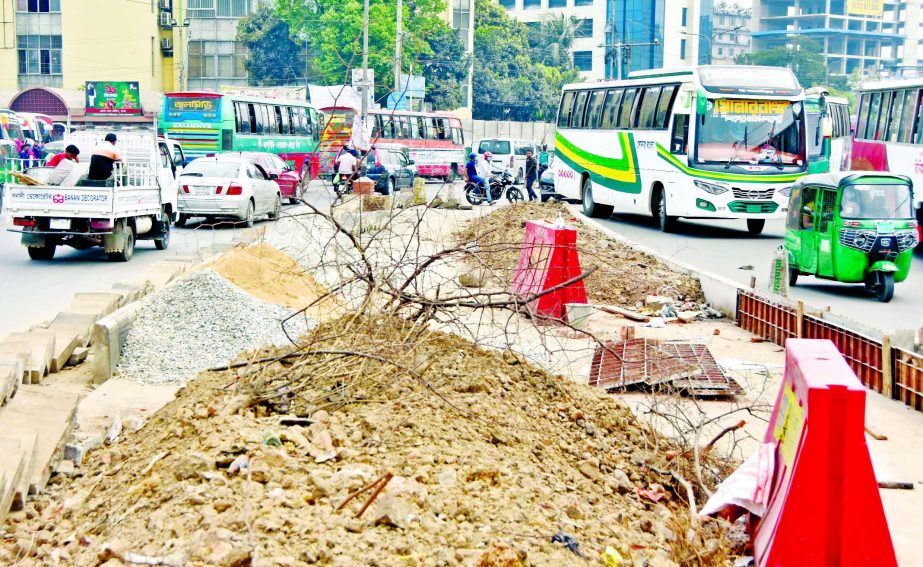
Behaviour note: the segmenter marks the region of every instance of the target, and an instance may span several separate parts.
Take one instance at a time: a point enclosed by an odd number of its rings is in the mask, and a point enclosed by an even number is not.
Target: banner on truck
[[[143,114],[140,101],[140,91],[138,82],[117,81],[113,82],[103,81],[86,81],[85,86],[86,102],[85,109],[87,114],[110,115],[132,115],[139,116]]]

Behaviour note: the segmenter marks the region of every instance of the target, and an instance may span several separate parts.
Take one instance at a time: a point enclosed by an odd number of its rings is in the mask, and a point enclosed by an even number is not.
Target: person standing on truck
[[[48,181],[48,185],[61,186],[70,186],[71,184],[65,182],[72,173],[79,162],[79,149],[73,145],[68,145],[64,153],[55,155],[47,162],[46,166],[53,166],[54,169],[49,176]]]
[[[111,177],[114,169],[114,163],[121,160],[121,155],[116,148],[117,136],[113,133],[108,133],[105,137],[104,142],[99,145],[93,150],[90,160],[90,166],[88,176],[88,180],[106,180]]]

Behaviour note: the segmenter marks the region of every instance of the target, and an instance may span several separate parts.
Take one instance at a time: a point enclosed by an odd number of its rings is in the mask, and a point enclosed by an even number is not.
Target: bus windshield
[[[805,158],[804,137],[800,102],[732,99],[708,100],[705,114],[701,116],[697,133],[697,162],[702,163],[748,164],[755,165],[803,165]]]
[[[216,121],[220,120],[220,114],[219,109],[221,99],[216,97],[176,96],[166,96],[166,103],[165,116],[167,120],[174,121],[194,120],[199,121]]]
[[[858,219],[912,219],[914,214],[910,187],[904,184],[886,185],[873,185],[849,185],[844,188],[841,200],[841,216],[845,218]]]

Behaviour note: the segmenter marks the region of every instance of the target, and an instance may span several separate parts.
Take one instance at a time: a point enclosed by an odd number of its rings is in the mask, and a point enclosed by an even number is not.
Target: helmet
[[[484,154],[483,153],[485,159],[489,159],[491,158],[493,154],[491,152],[487,151],[485,151]]]
[[[469,159],[475,159],[477,156],[477,154],[472,152],[472,153],[469,154]]]

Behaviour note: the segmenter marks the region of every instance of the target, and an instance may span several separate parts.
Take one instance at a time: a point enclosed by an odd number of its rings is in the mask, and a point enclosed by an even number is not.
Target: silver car
[[[178,218],[176,226],[183,226],[190,217],[205,217],[209,220],[216,218],[232,218],[245,222],[247,227],[252,227],[256,216],[266,215],[271,219],[277,219],[281,213],[282,199],[278,184],[256,163],[250,159],[221,156],[221,158],[209,157],[195,159],[184,169],[179,180]]]

